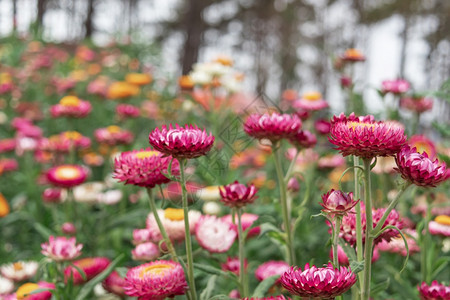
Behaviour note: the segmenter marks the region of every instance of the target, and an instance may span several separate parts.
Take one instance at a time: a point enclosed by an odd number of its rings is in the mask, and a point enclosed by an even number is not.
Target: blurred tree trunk
[[[37,3],[37,12],[36,25],[36,29],[39,30],[42,28],[43,24],[44,16],[46,11],[47,1],[49,0],[38,0]]]
[[[17,0],[13,0],[12,2],[13,6],[12,25],[13,29],[13,34],[15,34],[17,30]]]
[[[88,7],[87,14],[85,22],[85,38],[91,38],[94,31],[93,18],[95,10],[94,8],[95,0],[88,0]]]
[[[401,34],[401,46],[400,59],[399,74],[398,73],[399,78],[404,78],[405,74],[406,60],[406,52],[408,43],[409,35],[409,31],[411,24],[411,17],[407,15],[405,15],[404,20],[404,26],[403,30]]]
[[[186,36],[183,49],[184,49],[184,52],[182,60],[182,74],[187,74],[192,69],[192,65],[197,62],[200,48],[202,43],[205,26],[202,15],[203,11],[208,5],[208,1],[204,0],[187,0],[187,11],[184,18],[184,24],[185,32]]]

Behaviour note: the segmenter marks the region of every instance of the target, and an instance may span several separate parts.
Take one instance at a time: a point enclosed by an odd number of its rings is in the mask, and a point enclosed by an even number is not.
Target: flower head
[[[19,282],[30,278],[34,276],[38,269],[38,263],[33,261],[18,261],[13,263],[7,264],[0,266],[0,273],[5,277],[16,282]]]
[[[45,282],[42,281],[37,283],[26,283],[20,286],[16,292],[16,296],[18,300],[47,300],[51,299],[52,295],[51,290],[55,289],[55,285],[53,283]],[[39,292],[34,292],[38,290],[44,290]]]
[[[125,182],[125,184],[131,184],[143,187],[154,188],[152,187],[170,182],[170,179],[163,174],[168,173],[168,169],[172,159],[170,156],[165,156],[161,153],[150,148],[146,149],[129,151],[121,153],[120,156],[115,159],[115,168],[113,176],[121,182]],[[179,162],[174,160],[171,167],[171,173],[177,175],[179,172]]]
[[[341,59],[345,62],[354,62],[365,61],[366,59],[365,57],[360,50],[352,48],[346,50],[343,55],[340,56]]]
[[[302,127],[302,123],[300,119],[297,115],[281,114],[274,112],[271,114],[253,114],[248,117],[244,124],[244,131],[249,135],[255,138],[260,139],[268,139],[275,142],[284,138],[293,138]]]
[[[125,279],[121,277],[117,271],[113,271],[102,283],[103,288],[109,292],[119,296],[125,297],[126,296],[124,286],[125,288],[126,283]]]
[[[436,217],[434,221],[430,221],[428,226],[429,228],[429,232],[434,235],[440,235],[448,237],[450,237],[450,216],[444,215],[440,215]]]
[[[395,158],[397,165],[396,171],[397,171],[401,174],[402,178],[416,185],[424,187],[435,187],[439,184],[448,179],[449,175],[448,171],[447,171],[445,162],[440,163],[436,158],[433,162],[425,151],[420,155],[416,150],[416,148],[411,148],[408,146],[404,146]]]
[[[141,86],[146,85],[152,82],[153,79],[151,75],[150,74],[142,73],[130,73],[125,76],[125,81],[129,83],[137,86]]]
[[[433,99],[419,96],[420,97],[409,97],[401,98],[400,101],[400,107],[407,110],[420,114],[427,111],[431,110],[433,107]]]
[[[139,244],[131,251],[133,260],[146,261],[151,261],[155,259],[160,256],[160,254],[159,247],[155,244],[151,242],[144,242],[146,243],[141,243]]]
[[[76,240],[75,237],[69,238],[63,237],[58,237],[50,236],[49,241],[50,242],[41,244],[42,250],[42,254],[48,257],[54,261],[70,261],[76,258],[81,255],[81,250],[83,246],[82,244],[76,244]]]
[[[240,262],[238,257],[228,257],[226,262],[222,264],[221,265],[222,270],[231,272],[239,276],[240,272]],[[246,270],[248,266],[248,262],[245,258],[244,263],[244,267]]]
[[[140,116],[140,112],[139,108],[133,105],[129,104],[118,104],[116,108],[116,113],[120,120],[121,119],[132,118],[136,118]]]
[[[431,283],[431,285],[427,285],[426,282],[422,282],[422,284],[421,285],[417,287],[420,294],[421,299],[424,300],[445,300],[450,299],[450,286],[447,286],[443,284],[439,284],[436,280]]]
[[[237,207],[239,208],[248,204],[252,203],[257,198],[256,196],[257,190],[253,184],[249,186],[240,183],[236,180],[234,183],[224,186],[220,188],[220,194],[222,198],[221,201],[226,205],[232,207]]]
[[[303,94],[301,98],[297,100],[293,103],[293,107],[302,111],[318,111],[328,107],[329,106],[327,102],[323,99],[321,93],[317,92],[310,92]]]
[[[1,295],[5,295],[11,293],[14,289],[14,282],[4,277],[0,276],[0,298],[1,296]]]
[[[279,295],[277,296],[273,296],[258,298],[260,297],[254,297],[248,298],[250,297],[242,298],[242,300],[290,300],[290,298],[286,297],[283,295]]]
[[[327,267],[319,268],[315,266],[310,267],[307,263],[303,271],[294,266],[282,275],[281,279],[281,283],[291,294],[303,297],[315,297],[323,299],[332,299],[344,293],[352,287],[356,282],[356,276],[349,268],[343,267],[339,269],[333,267],[330,262]]]
[[[420,251],[420,247],[416,243],[417,234],[415,230],[409,229],[404,230],[406,240],[408,245],[408,251],[405,246],[403,239],[400,235],[392,238],[389,242],[383,241],[378,244],[377,247],[380,251],[385,251],[393,253],[398,253],[402,255],[402,256],[406,256],[409,251],[409,255]]]
[[[317,139],[315,135],[307,130],[301,130],[297,132],[295,136],[289,139],[289,140],[296,148],[300,149],[311,148],[315,146],[317,142]]]
[[[273,276],[278,275],[281,277],[285,272],[289,270],[290,267],[289,264],[283,261],[269,261],[262,264],[256,269],[255,273],[255,277],[260,281],[262,281],[269,277]],[[276,281],[279,282],[280,280]]]
[[[167,155],[171,155],[177,159],[196,158],[200,156],[206,155],[206,153],[210,151],[214,143],[215,138],[211,133],[208,135],[205,130],[201,130],[195,125],[185,125],[185,127],[180,127],[177,123],[174,128],[171,123],[168,127],[164,125],[161,127],[161,131],[158,127],[152,131],[149,136],[149,143],[157,150]]]
[[[245,232],[248,228],[252,227],[253,223],[260,217],[256,214],[248,213],[243,213],[241,217],[242,228]],[[236,218],[233,224],[233,215],[229,214],[222,217],[222,220],[230,224],[234,230],[238,233],[237,221]],[[261,230],[261,226],[257,226],[250,229],[247,234],[247,238],[253,237],[259,235]]]
[[[342,118],[334,116],[330,133],[329,141],[336,146],[343,156],[353,155],[365,158],[372,158],[378,156],[388,156],[396,154],[406,142],[406,137],[403,126],[395,122],[376,122],[366,116],[361,120],[356,118],[352,119],[351,116]]]
[[[164,210],[158,210],[158,214],[161,221],[166,231],[169,238],[173,241],[183,241],[185,237],[184,214],[183,209],[168,208]],[[159,242],[162,238],[157,224],[155,218],[153,214],[149,214],[147,218],[147,229],[153,230],[151,231],[152,242]],[[189,225],[191,234],[195,232],[195,228],[197,223],[201,216],[201,212],[193,210],[189,210]]]
[[[339,190],[332,189],[322,196],[322,203],[318,203],[324,208],[323,211],[333,217],[338,215],[341,216],[345,215],[357,204],[359,200],[353,200],[353,192],[345,193]]]
[[[135,96],[138,94],[140,90],[138,86],[131,84],[127,82],[113,82],[108,88],[107,93],[107,97],[110,99],[122,99]]]
[[[84,283],[90,280],[105,270],[109,266],[110,262],[109,258],[103,257],[87,257],[89,258],[84,258],[74,261],[73,265],[77,267],[69,266],[64,270],[64,275],[66,282],[69,280],[73,280],[74,285],[78,285]],[[82,270],[86,276],[85,278],[80,274],[77,268]]]
[[[177,295],[183,295],[188,287],[183,269],[180,264],[172,261],[160,260],[138,266],[129,270],[126,275],[124,288],[127,295],[132,296],[139,297],[139,299],[151,299],[160,300]]]
[[[67,188],[72,188],[83,183],[86,179],[88,174],[87,170],[83,167],[78,165],[61,165],[52,168],[47,171],[46,175],[49,182],[56,186]]]
[[[60,100],[59,104],[54,105],[50,107],[50,112],[52,116],[56,118],[59,117],[66,117],[81,118],[85,117],[90,113],[92,109],[92,105],[88,101],[84,101],[75,96],[65,96]]]
[[[434,159],[436,156],[436,147],[434,143],[424,135],[414,135],[409,138],[408,143],[408,144],[411,148],[415,147],[418,153],[426,152],[427,153],[430,159]]]
[[[94,131],[94,136],[97,142],[103,144],[113,146],[123,144],[130,144],[133,140],[134,136],[133,133],[127,130],[123,129],[116,125],[112,125],[105,128],[99,128]]]
[[[214,216],[202,216],[196,225],[195,231],[197,239],[201,247],[202,247],[212,253],[223,253],[229,250],[233,244],[237,236],[236,232],[230,224]]]
[[[386,80],[382,82],[382,86],[381,91],[383,94],[390,93],[395,94],[397,95],[402,94],[408,91],[410,87],[410,85],[408,81],[402,79],[398,79],[396,80]]]

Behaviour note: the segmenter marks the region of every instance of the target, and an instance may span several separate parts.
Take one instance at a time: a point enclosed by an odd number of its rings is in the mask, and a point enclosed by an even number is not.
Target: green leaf
[[[214,275],[209,278],[206,288],[203,291],[200,296],[200,300],[206,300],[210,298],[211,294],[213,291],[214,290],[217,277],[217,275]]]
[[[280,277],[280,275],[275,275],[265,279],[261,282],[258,285],[254,291],[252,297],[256,298],[260,298],[264,297],[267,292],[275,283]]]
[[[378,232],[378,233],[375,237],[375,238],[379,236],[384,232],[389,229],[393,229],[397,231],[399,233],[403,240],[406,250],[406,255],[403,266],[399,273],[402,273],[404,269],[405,269],[409,259],[409,247],[406,239],[402,231],[397,227],[392,225],[388,225]]]
[[[51,235],[55,236],[55,233],[54,233],[49,229],[48,228],[41,224],[36,222],[33,226],[36,231],[41,234],[41,235],[44,239],[48,240]]]
[[[137,209],[129,212],[118,217],[115,214],[114,217],[111,221],[106,224],[106,229],[109,230],[118,227],[123,226],[126,224],[134,224],[136,221],[145,217],[148,215],[149,211],[142,209]]]
[[[233,298],[228,297],[230,296],[222,295],[217,295],[215,296],[214,296],[208,299],[209,300],[230,300]]]
[[[75,300],[81,300],[86,299],[92,291],[96,285],[104,280],[125,257],[125,254],[120,254],[104,271],[85,284],[81,290],[79,292]]]
[[[238,280],[237,276],[233,273],[224,271],[218,268],[207,265],[196,263],[194,263],[194,267],[207,273],[219,276],[223,276],[228,277],[232,279],[237,282]]]
[[[364,269],[364,260],[360,262],[354,260],[350,262],[350,267],[352,271],[352,272],[356,274],[360,272]]]
[[[371,288],[370,292],[370,296],[374,298],[376,298],[375,295],[382,291],[386,290],[389,286],[390,282],[390,278],[389,277],[386,279],[387,280],[380,283],[376,284]]]
[[[271,232],[282,233],[280,229],[274,225],[270,223],[265,223],[260,226],[261,228],[259,236],[260,237],[266,234]]]
[[[434,263],[433,268],[433,272],[431,278],[436,278],[442,270],[446,269],[450,261],[450,256],[445,256],[447,257],[442,257],[440,258]]]
[[[341,247],[349,259],[349,261],[356,261],[357,259],[356,252],[354,248],[353,248],[348,244],[343,241],[345,240],[339,239],[338,242],[339,246],[341,246]]]

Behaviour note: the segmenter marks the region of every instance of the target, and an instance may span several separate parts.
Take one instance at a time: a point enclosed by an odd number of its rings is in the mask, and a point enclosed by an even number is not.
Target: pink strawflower
[[[235,258],[229,257],[228,257],[226,262],[222,264],[221,265],[222,270],[231,272],[239,276],[240,272],[240,262],[238,257],[233,257]],[[244,263],[244,267],[246,270],[248,266],[248,262],[245,258]]]
[[[53,118],[66,117],[81,118],[85,117],[90,113],[92,109],[92,105],[87,101],[82,100],[75,96],[66,96],[61,99],[59,103],[50,107],[50,112]]]
[[[87,179],[88,171],[84,167],[77,165],[60,165],[49,169],[46,173],[47,180],[52,184],[59,187],[68,188],[72,188],[83,183]]]
[[[426,282],[422,282],[422,284],[421,285],[417,287],[420,294],[420,298],[423,300],[449,300],[450,298],[450,287],[449,285],[439,284],[436,280],[431,283],[431,285],[427,285]]]
[[[397,171],[401,174],[402,178],[416,185],[424,187],[434,187],[448,179],[449,175],[446,166],[445,162],[439,163],[438,159],[431,160],[426,152],[419,154],[416,150],[416,148],[411,148],[408,146],[404,146],[395,158],[397,165],[396,171]]]
[[[313,265],[311,268],[307,262],[303,270],[293,267],[282,275],[281,280],[282,286],[288,290],[291,294],[303,297],[327,299],[332,299],[344,293],[352,287],[356,282],[356,276],[349,268],[343,267],[335,270],[330,262],[327,267],[319,268]]]
[[[55,289],[55,284],[48,282],[41,281],[37,283],[26,283],[22,285],[17,289],[16,294],[16,299],[33,300],[49,300],[53,297],[51,291]],[[41,289],[43,291],[36,292]]]
[[[183,241],[185,237],[184,214],[183,209],[168,208],[164,210],[158,210],[158,214],[161,221],[166,231],[169,238],[173,241]],[[156,243],[163,239],[162,237],[155,219],[153,214],[151,212],[147,218],[147,229],[151,230],[151,234],[152,239],[151,241]],[[192,235],[195,231],[196,225],[201,217],[201,212],[193,210],[189,210],[189,228]]]
[[[147,242],[145,243],[141,243],[139,244],[131,251],[133,260],[144,261],[151,261],[155,259],[160,256],[160,252],[159,247],[155,244],[151,242]]]
[[[41,253],[51,259],[51,260],[59,262],[64,261],[70,261],[76,258],[81,255],[81,250],[84,246],[81,244],[76,244],[76,241],[75,237],[67,238],[63,236],[58,237],[50,236],[49,241],[45,243],[41,244],[42,249]]]
[[[400,99],[400,107],[407,110],[420,114],[427,111],[431,110],[433,107],[433,99],[424,97],[406,97]]]
[[[165,156],[161,153],[150,148],[130,151],[121,153],[115,160],[115,168],[113,177],[126,184],[131,184],[143,187],[152,188],[156,186],[170,182],[170,179],[164,175],[168,173],[169,164],[170,164],[172,160],[171,173],[173,175],[179,175],[179,165],[178,161],[174,160],[169,156]]]
[[[132,268],[127,273],[125,280],[126,283],[124,287],[125,293],[129,296],[139,297],[139,299],[149,299],[160,300],[177,295],[183,295],[188,287],[183,269],[180,264],[172,261],[160,260],[159,261],[155,261]]]
[[[249,213],[243,213],[241,217],[242,227],[243,227],[243,231],[245,231],[250,227],[254,224],[253,223],[260,217],[258,215]],[[234,217],[234,224],[233,221],[233,215],[229,214],[222,217],[222,220],[232,225],[234,230],[238,233],[237,220],[237,216]],[[248,238],[259,235],[260,233],[260,226],[257,226],[252,228],[248,231],[247,238]]]
[[[429,232],[434,235],[441,235],[446,237],[450,237],[450,216],[444,215],[440,215],[436,217],[434,221],[430,221],[428,225]]]
[[[319,158],[318,163],[318,168],[323,169],[332,169],[340,167],[345,166],[346,162],[346,161],[341,155],[335,154],[337,155],[329,155]]]
[[[332,189],[322,196],[322,203],[318,203],[325,209],[321,210],[332,217],[332,218],[336,216],[342,216],[347,215],[352,208],[357,204],[359,200],[353,200],[353,192],[345,193],[339,190]]]
[[[326,108],[329,106],[327,102],[323,99],[321,93],[317,92],[310,92],[303,94],[301,98],[297,100],[292,104],[295,109],[299,109],[303,111],[318,111]]]
[[[140,112],[139,108],[133,105],[127,104],[118,104],[116,108],[116,112],[117,116],[121,119],[132,118],[136,118],[140,116]]]
[[[97,142],[101,144],[105,144],[110,146],[123,145],[129,144],[133,141],[134,137],[133,132],[123,129],[116,125],[112,125],[105,128],[99,128],[94,131],[94,136]]]
[[[137,229],[133,230],[133,244],[136,245],[148,242],[152,240],[152,231],[146,228],[144,229]]]
[[[298,192],[300,190],[300,186],[299,182],[296,177],[291,177],[288,182],[287,187],[287,191],[290,192]]]
[[[72,266],[68,266],[64,271],[65,281],[72,280],[75,285],[78,285],[86,282],[90,280],[105,270],[109,266],[110,262],[109,258],[103,257],[87,257],[89,258],[84,258],[74,261],[73,264],[84,272],[86,276],[86,281],[77,269]]]
[[[271,114],[253,114],[248,117],[244,124],[244,130],[248,135],[258,139],[268,139],[274,142],[286,138],[290,138],[295,136],[302,126],[302,122],[298,116],[294,114],[281,114],[274,112]]]
[[[319,119],[314,123],[314,127],[317,132],[322,135],[328,135],[330,131],[331,127],[331,123],[325,120],[321,119]]]
[[[381,91],[383,94],[390,93],[397,95],[402,94],[408,91],[410,87],[410,85],[408,81],[401,79],[398,79],[394,80],[386,80],[382,82],[382,86]]]
[[[230,207],[235,207],[239,208],[249,204],[253,203],[257,197],[256,195],[257,191],[256,187],[252,184],[248,186],[240,183],[236,180],[234,183],[223,186],[219,188],[219,190],[221,197],[221,202]]]
[[[287,271],[288,271],[290,267],[289,264],[283,261],[269,261],[262,264],[256,269],[255,273],[255,277],[260,281],[262,281],[269,277],[276,275],[279,275],[281,280],[281,274],[282,275]],[[280,282],[280,280],[277,280],[277,282]]]
[[[47,188],[43,191],[42,196],[42,198],[45,203],[60,203],[62,199],[62,189],[60,188]]]
[[[13,158],[1,158],[0,161],[0,174],[1,174],[5,172],[9,172],[13,171],[18,170],[19,166],[17,160]]]
[[[67,131],[57,135],[55,135],[48,138],[44,138],[39,141],[39,149],[47,151],[68,153],[73,149],[85,149],[91,147],[91,142],[90,138],[83,136],[79,133],[75,131]]]
[[[61,229],[64,234],[68,235],[72,235],[76,234],[76,228],[74,224],[69,222],[66,222],[62,224]]]
[[[388,156],[396,154],[406,142],[406,137],[403,126],[396,122],[376,122],[366,115],[361,122],[358,118],[353,120],[349,117],[348,119],[344,116],[343,120],[336,121],[336,115],[332,121],[332,126],[330,132],[329,141],[334,145],[338,147],[336,148],[343,156],[354,155],[368,159],[378,156]]]
[[[201,217],[196,226],[195,232],[198,243],[199,242],[200,246],[212,253],[223,253],[229,250],[233,244],[236,238],[237,234],[236,232],[230,224],[214,216],[205,216]]]
[[[7,138],[9,139],[4,139],[0,140],[0,153],[4,153],[14,151],[16,147],[16,139],[14,138]]]
[[[124,297],[126,296],[125,289],[126,282],[125,279],[121,277],[117,271],[113,271],[102,283],[103,288],[109,292],[119,296]]]
[[[384,241],[384,240],[377,244],[377,248],[381,251],[384,251],[394,253],[398,253],[403,256],[407,256],[407,251],[402,237],[399,235],[390,240],[389,242]],[[409,255],[420,251],[420,247],[416,243],[417,234],[415,230],[409,229],[404,229],[403,232],[405,236],[408,246],[409,251]]]
[[[430,159],[432,159],[436,158],[437,153],[435,144],[429,139],[426,136],[422,135],[414,135],[410,137],[408,141],[408,145],[412,148],[415,147],[418,153],[426,152],[428,155]]]
[[[296,147],[298,149],[312,148],[316,145],[317,141],[317,140],[316,136],[307,130],[299,130],[293,137],[289,139],[290,143]]]
[[[353,82],[351,78],[347,76],[342,75],[340,79],[340,83],[342,88],[348,88],[352,86],[353,84]]]
[[[242,298],[242,300],[289,300],[292,298],[286,297],[283,295],[279,295],[277,296],[272,296],[260,298],[258,297],[254,297],[248,298],[250,297]]]
[[[175,129],[170,123],[169,127],[162,125],[161,130],[158,128],[154,129],[149,135],[149,143],[157,150],[165,154],[170,155],[178,159],[186,159],[199,157],[204,155],[211,150],[214,143],[215,138],[210,132],[209,136],[205,130],[201,130],[195,125],[186,125],[182,127],[175,123]]]

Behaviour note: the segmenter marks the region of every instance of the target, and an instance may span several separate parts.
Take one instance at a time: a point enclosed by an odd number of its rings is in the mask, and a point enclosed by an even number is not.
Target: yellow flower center
[[[38,284],[34,283],[26,283],[21,286],[18,289],[16,293],[16,296],[18,300],[26,299],[29,294],[36,290],[40,288]]]
[[[72,107],[78,106],[80,103],[80,99],[78,97],[74,96],[66,96],[62,98],[59,103],[60,103],[60,105]]]
[[[416,148],[417,152],[420,153],[426,152],[429,155],[433,152],[429,144],[425,142],[416,142],[415,144],[414,142],[412,146]]]
[[[356,130],[357,127],[362,128],[362,127],[369,128],[373,131],[375,127],[375,124],[370,123],[366,123],[350,121],[351,122],[347,122],[347,125],[349,128],[350,129]]]
[[[15,262],[14,264],[13,262],[13,267],[14,271],[19,271],[23,270],[23,264],[20,262]]]
[[[316,101],[321,99],[322,97],[321,93],[317,92],[310,92],[303,94],[302,98],[307,100],[310,101]]]
[[[75,167],[69,166],[61,166],[56,170],[55,174],[58,179],[63,180],[73,179],[79,177],[81,173],[79,169]]]
[[[80,140],[82,136],[81,134],[76,131],[67,131],[63,133],[63,135],[66,139],[73,140]]]
[[[450,216],[444,215],[440,215],[435,218],[435,220],[436,222],[442,225],[445,225],[450,226]]]
[[[142,269],[139,275],[140,278],[143,278],[147,276],[153,277],[158,276],[165,273],[167,269],[168,271],[174,267],[171,265],[160,263],[162,264],[155,264]]]
[[[122,130],[119,126],[113,125],[111,126],[109,126],[106,128],[109,133],[118,133],[122,131]]]
[[[147,158],[155,156],[156,156],[160,153],[157,151],[141,151],[135,154],[135,156],[136,158],[141,159]]]
[[[164,214],[165,218],[170,220],[173,221],[180,221],[184,219],[184,213],[183,209],[168,208],[164,210]]]
[[[361,52],[361,51],[351,48],[353,49],[347,49],[345,52],[345,56],[347,57],[356,58],[361,57],[363,56]]]
[[[92,266],[94,262],[94,259],[90,258],[83,258],[85,259],[81,259],[76,262],[76,266],[81,269],[83,270],[84,269]]]

